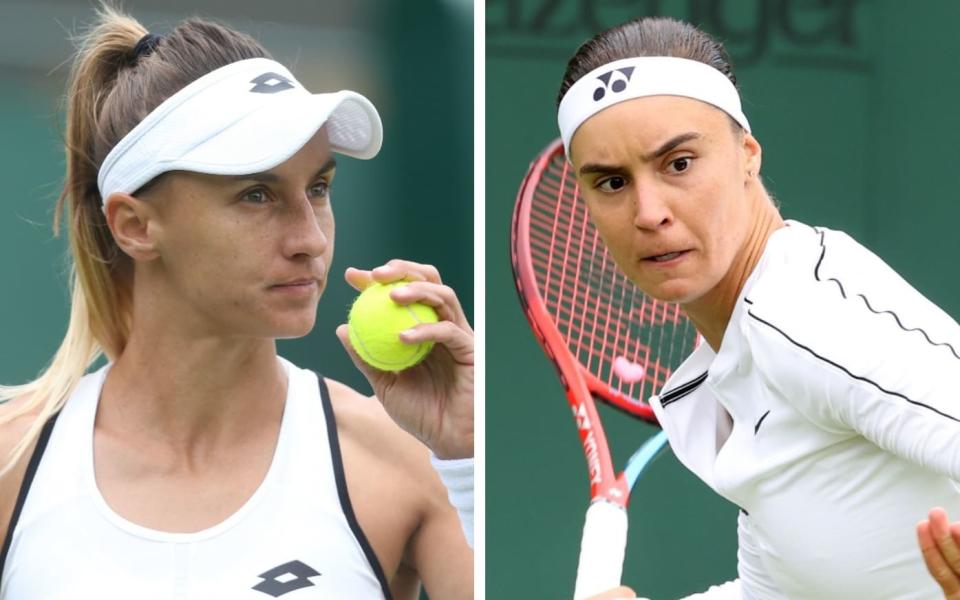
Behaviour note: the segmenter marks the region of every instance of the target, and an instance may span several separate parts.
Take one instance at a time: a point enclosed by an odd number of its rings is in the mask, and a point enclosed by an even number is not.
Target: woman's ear
[[[744,172],[746,180],[750,180],[755,176],[759,175],[762,163],[762,149],[758,141],[748,132],[743,132],[744,166]]]
[[[125,193],[115,192],[109,196],[103,208],[108,226],[118,247],[126,254],[136,261],[147,261],[155,259],[158,255],[157,242],[153,234],[155,229],[152,225],[155,215],[150,205],[145,201]]]

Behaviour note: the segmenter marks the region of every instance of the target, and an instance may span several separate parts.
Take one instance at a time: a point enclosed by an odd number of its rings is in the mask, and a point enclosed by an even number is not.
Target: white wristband
[[[465,537],[469,545],[473,549],[474,484],[474,458],[465,459],[441,460],[431,453],[431,462],[447,489],[450,503],[457,510]]]

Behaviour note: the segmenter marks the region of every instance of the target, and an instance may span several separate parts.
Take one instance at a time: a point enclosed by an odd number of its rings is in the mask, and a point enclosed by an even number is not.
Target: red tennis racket
[[[660,389],[673,371],[695,347],[699,335],[676,304],[659,301],[644,295],[618,269],[590,220],[560,140],[556,140],[533,161],[519,191],[512,222],[511,253],[516,287],[530,326],[557,369],[573,414],[587,462],[591,502],[586,514],[574,599],[579,600],[620,585],[627,530],[626,508],[632,486],[666,442],[663,431],[650,438],[630,459],[622,473],[615,472],[608,445],[594,401],[595,397],[639,419],[656,424],[655,416],[646,399]]]

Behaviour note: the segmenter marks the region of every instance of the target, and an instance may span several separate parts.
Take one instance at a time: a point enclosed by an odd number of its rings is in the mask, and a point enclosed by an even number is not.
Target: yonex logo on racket
[[[258,576],[264,580],[253,586],[252,589],[276,598],[293,591],[315,585],[309,578],[321,575],[318,571],[298,560],[294,560],[280,565],[262,573]]]
[[[587,459],[591,485],[597,485],[601,483],[602,477],[598,444],[592,429],[592,425],[585,406],[583,403],[579,403],[573,410],[574,415],[578,429],[585,432],[581,434],[583,448]]]
[[[619,93],[625,90],[634,70],[634,67],[625,67],[610,71],[597,77],[602,82],[602,86],[597,88],[594,92],[593,97],[594,101],[598,101],[604,98],[608,90],[614,93]]]
[[[294,86],[291,80],[283,76],[273,72],[267,72],[262,74],[250,81],[255,86],[249,91],[255,93],[265,93],[270,94],[294,88]]]
[[[596,438],[593,431],[589,430],[582,441],[586,459],[587,459],[591,485],[599,485],[602,481],[602,473],[600,461],[600,452]]]
[[[580,403],[574,411],[575,421],[576,419],[577,428],[582,430],[591,428],[591,424],[585,406]]]

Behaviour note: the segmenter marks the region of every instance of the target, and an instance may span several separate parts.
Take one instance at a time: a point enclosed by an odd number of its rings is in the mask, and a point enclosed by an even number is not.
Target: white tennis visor
[[[367,160],[377,155],[382,143],[382,125],[375,107],[363,96],[352,91],[312,94],[301,85],[286,68],[273,60],[256,58],[235,62],[215,70],[189,84],[159,105],[109,152],[99,170],[98,185],[103,202],[114,192],[133,193],[162,173],[179,170],[218,175],[244,175],[268,170],[286,161],[305,145],[321,127],[326,126],[332,151]]]

